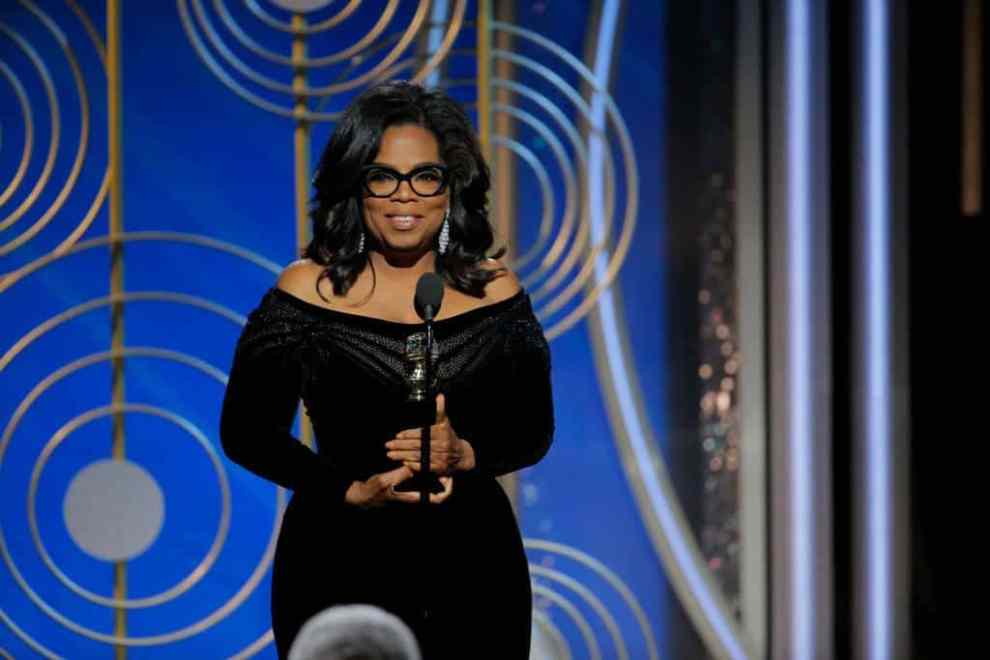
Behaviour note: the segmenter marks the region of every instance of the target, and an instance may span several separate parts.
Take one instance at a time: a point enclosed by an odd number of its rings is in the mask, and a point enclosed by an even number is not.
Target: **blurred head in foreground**
[[[422,660],[414,634],[399,618],[379,608],[368,605],[347,605],[329,608],[312,617],[301,629],[290,650],[289,660]]]

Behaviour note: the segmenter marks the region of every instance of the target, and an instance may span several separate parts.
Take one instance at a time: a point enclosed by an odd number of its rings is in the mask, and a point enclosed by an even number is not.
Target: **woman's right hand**
[[[412,477],[414,473],[408,466],[404,465],[394,470],[374,475],[365,481],[353,481],[345,495],[345,501],[350,505],[366,508],[379,507],[390,501],[404,502],[413,504],[420,501],[420,493],[415,491],[403,492],[395,491],[394,487]],[[439,478],[444,487],[444,491],[436,494],[430,494],[430,501],[435,504],[445,501],[451,494],[453,486],[453,477],[446,476]]]

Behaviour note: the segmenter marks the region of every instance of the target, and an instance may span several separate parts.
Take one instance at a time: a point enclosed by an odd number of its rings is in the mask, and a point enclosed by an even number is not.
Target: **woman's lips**
[[[422,216],[411,214],[407,215],[395,214],[391,214],[386,216],[392,226],[393,227],[398,230],[408,230],[413,228],[421,221]]]

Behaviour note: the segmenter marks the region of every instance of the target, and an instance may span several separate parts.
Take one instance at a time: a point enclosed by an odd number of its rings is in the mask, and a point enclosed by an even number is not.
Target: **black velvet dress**
[[[528,659],[532,608],[529,574],[520,534],[509,501],[494,477],[534,464],[548,452],[554,429],[548,346],[526,293],[434,322],[438,388],[445,396],[451,427],[475,449],[476,469],[455,473],[452,496],[424,511],[417,505],[393,502],[376,509],[357,508],[344,502],[348,485],[399,466],[387,457],[384,444],[400,431],[410,385],[407,377],[406,340],[425,326],[388,321],[319,307],[272,287],[251,314],[237,344],[223,405],[220,434],[227,457],[254,473],[293,491],[280,530],[272,577],[272,625],[279,656],[284,658],[301,625],[316,612],[335,604],[370,603],[396,614],[414,630],[426,659],[487,657],[509,659]],[[314,428],[319,452],[312,451],[291,435],[291,426],[301,397]]]

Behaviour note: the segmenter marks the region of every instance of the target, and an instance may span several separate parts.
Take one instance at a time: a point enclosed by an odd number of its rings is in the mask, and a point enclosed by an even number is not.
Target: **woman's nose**
[[[392,197],[401,200],[406,200],[417,197],[416,192],[412,189],[411,182],[407,180],[399,181],[399,185]]]

